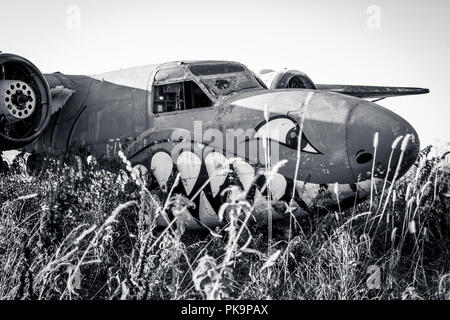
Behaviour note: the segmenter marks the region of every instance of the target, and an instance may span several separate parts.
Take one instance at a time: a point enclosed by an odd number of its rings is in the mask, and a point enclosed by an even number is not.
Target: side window
[[[155,113],[168,112],[176,111],[184,109],[184,98],[183,81],[178,83],[174,83],[156,86],[154,86],[154,107],[153,109]]]
[[[186,81],[180,82],[159,85],[155,85],[154,88],[153,113],[159,113],[170,112],[197,108],[208,107],[212,106],[212,103],[208,96],[201,90],[195,82],[191,81]]]

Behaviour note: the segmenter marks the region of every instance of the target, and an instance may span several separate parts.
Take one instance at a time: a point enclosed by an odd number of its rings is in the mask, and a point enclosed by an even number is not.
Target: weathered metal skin
[[[419,140],[414,128],[398,115],[372,102],[356,97],[381,97],[408,93],[425,93],[428,89],[376,87],[338,86],[317,85],[309,89],[269,89],[255,74],[239,63],[212,61],[170,62],[169,63],[128,69],[92,76],[77,76],[57,74],[45,75],[49,91],[52,95],[51,116],[45,129],[33,143],[29,143],[24,149],[35,154],[44,152],[61,153],[83,146],[96,157],[113,157],[122,149],[131,162],[145,166],[153,176],[151,188],[158,190],[159,198],[164,198],[179,172],[182,181],[175,189],[175,193],[181,193],[192,199],[196,206],[196,210],[185,209],[182,214],[187,228],[195,229],[204,226],[213,227],[222,223],[215,214],[225,199],[221,191],[231,184],[237,184],[247,191],[256,208],[255,215],[265,220],[265,195],[270,196],[276,209],[274,219],[283,218],[289,214],[284,204],[294,198],[292,205],[295,215],[313,205],[331,206],[351,200],[364,198],[369,191],[372,167],[375,161],[375,182],[386,176],[390,162],[391,173],[397,165],[400,153],[398,147],[391,156],[393,140],[409,134],[411,138],[400,165],[402,174],[412,165],[419,151]],[[277,173],[271,175],[268,187],[261,172],[279,161],[284,161]],[[297,72],[277,77],[287,86],[292,76],[307,76]],[[380,136],[375,157],[373,143],[375,132]],[[163,218],[159,222],[162,226],[167,223]],[[0,149],[6,150],[8,146],[1,145]],[[341,89],[344,94],[333,92]]]

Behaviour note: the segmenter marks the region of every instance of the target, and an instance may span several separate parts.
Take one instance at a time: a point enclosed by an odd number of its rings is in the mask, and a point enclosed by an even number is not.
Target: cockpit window
[[[191,65],[189,68],[194,75],[198,76],[201,83],[209,90],[211,94],[217,97],[248,89],[264,89],[264,88],[253,75],[240,64],[232,63],[207,63],[205,64]]]
[[[199,76],[204,76],[230,73],[241,72],[245,71],[244,67],[238,64],[232,63],[220,63],[216,64],[206,64],[192,65],[190,66],[190,70],[194,75]]]
[[[162,81],[169,81],[184,78],[186,75],[184,70],[178,67],[173,67],[175,68],[169,68],[160,70],[156,73],[155,77],[155,81],[159,82]]]
[[[241,73],[230,75],[225,75],[212,78],[200,78],[200,80],[214,95],[218,96],[223,95],[227,95],[231,93],[247,89],[253,89],[262,88],[255,78],[247,73],[243,72],[245,73]]]
[[[198,86],[194,81],[184,81],[182,82],[177,82],[154,86],[153,112],[156,113],[172,112],[205,107],[212,107],[212,102],[208,97]]]

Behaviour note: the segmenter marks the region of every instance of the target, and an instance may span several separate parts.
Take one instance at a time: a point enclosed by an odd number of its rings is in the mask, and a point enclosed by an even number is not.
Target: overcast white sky
[[[0,34],[0,50],[25,56],[39,67],[44,73],[58,71],[70,74],[90,74],[132,66],[183,59],[219,59],[240,61],[255,71],[265,68],[293,68],[305,72],[317,83],[361,84],[428,87],[431,91],[429,95],[392,98],[380,102],[409,121],[418,131],[423,147],[437,141],[450,142],[450,132],[448,125],[450,118],[449,102],[450,38],[450,0],[411,1],[350,0],[332,1],[319,0],[233,1],[194,1],[153,1],[133,0],[121,1],[57,0],[24,1],[3,1],[1,5]]]

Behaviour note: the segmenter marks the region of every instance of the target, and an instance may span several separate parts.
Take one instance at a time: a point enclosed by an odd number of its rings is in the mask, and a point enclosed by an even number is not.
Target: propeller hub
[[[11,97],[11,102],[16,106],[18,110],[23,110],[28,106],[25,104],[29,101],[32,101],[31,94],[30,95],[24,94],[22,90],[17,90]]]
[[[6,118],[9,123],[12,123],[30,117],[36,109],[36,95],[32,87],[28,84],[22,81],[16,80],[0,80],[0,111]]]

